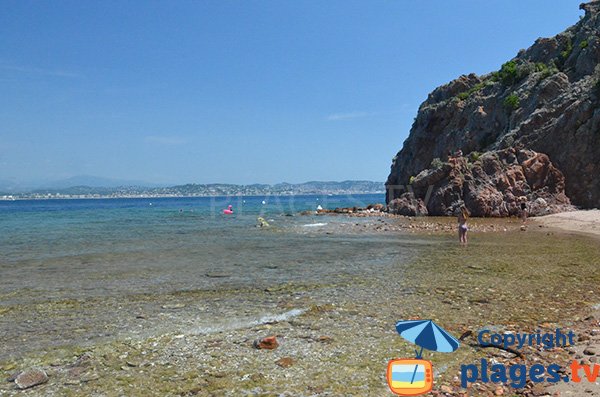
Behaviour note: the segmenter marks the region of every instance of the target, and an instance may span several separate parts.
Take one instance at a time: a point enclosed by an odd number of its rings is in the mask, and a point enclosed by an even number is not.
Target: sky
[[[579,20],[579,0],[470,0],[420,1],[416,0],[244,1],[59,1],[1,0],[0,5],[0,180],[25,182],[58,180],[78,175],[87,175],[167,184],[186,183],[269,183],[359,179],[385,181],[393,157],[401,148],[421,102],[436,87],[464,74],[492,72],[540,37],[554,36]]]

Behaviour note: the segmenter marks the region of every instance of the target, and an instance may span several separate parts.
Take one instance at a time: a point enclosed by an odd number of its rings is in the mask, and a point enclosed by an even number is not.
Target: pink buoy
[[[229,205],[228,208],[223,210],[223,214],[232,214],[234,213],[232,207],[232,205]]]

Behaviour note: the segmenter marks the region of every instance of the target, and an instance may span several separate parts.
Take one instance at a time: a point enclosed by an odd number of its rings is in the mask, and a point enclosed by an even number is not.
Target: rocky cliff
[[[513,197],[520,197],[533,205],[539,197],[550,205],[547,211],[557,210],[570,199],[574,204],[586,208],[600,206],[600,65],[600,0],[581,5],[585,14],[578,23],[552,38],[539,38],[528,50],[521,50],[515,58],[507,62],[496,72],[481,76],[473,74],[463,76],[434,90],[420,107],[408,138],[393,161],[387,183],[387,203],[400,198],[407,203],[414,199],[432,215],[446,214],[462,202],[475,214],[500,216],[513,213]],[[532,184],[527,175],[532,173],[529,167],[543,161],[552,177],[544,182],[547,186]],[[505,179],[511,180],[518,167],[523,174],[525,183],[507,185]],[[482,196],[486,203],[479,203],[476,192],[490,194]],[[397,200],[391,210],[403,211]],[[431,184],[432,188],[423,190],[422,183]],[[491,158],[496,162],[493,170],[489,169]],[[458,180],[452,173],[463,174]],[[538,158],[533,162],[526,162],[532,158]]]

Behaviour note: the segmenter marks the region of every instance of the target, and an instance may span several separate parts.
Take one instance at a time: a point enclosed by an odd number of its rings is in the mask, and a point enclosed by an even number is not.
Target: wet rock
[[[45,371],[41,369],[37,368],[33,368],[20,373],[17,377],[13,380],[19,389],[25,389],[33,387],[48,382],[48,377]]]
[[[279,344],[275,336],[269,336],[264,338],[256,340],[254,343],[254,347],[257,349],[262,349],[271,350],[276,349],[279,345]]]
[[[376,203],[378,204],[370,204],[367,206],[367,210],[371,210],[380,212],[384,210],[386,206],[380,203]]]
[[[294,363],[294,360],[290,357],[283,357],[275,362],[277,365],[283,368],[287,368],[291,367]]]

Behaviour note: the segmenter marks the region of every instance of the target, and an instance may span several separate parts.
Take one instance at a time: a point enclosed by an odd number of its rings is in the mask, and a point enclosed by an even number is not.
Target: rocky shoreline
[[[475,217],[496,217],[519,216],[524,207],[530,215],[537,216],[568,211],[574,209],[565,193],[565,177],[552,163],[546,155],[528,150],[509,148],[466,157],[460,156],[451,157],[445,164],[441,162],[434,167],[421,172],[410,180],[407,193],[401,193],[406,187],[400,186],[400,192],[394,190],[394,186],[388,185],[389,192],[394,198],[388,203],[388,211],[396,214],[416,216],[424,215],[448,216],[457,214],[460,208],[464,206]]]

